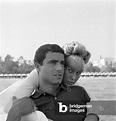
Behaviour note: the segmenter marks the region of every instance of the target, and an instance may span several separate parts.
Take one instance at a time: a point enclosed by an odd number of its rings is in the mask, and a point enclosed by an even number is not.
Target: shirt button
[[[67,91],[71,91],[71,88],[69,87],[67,87]]]
[[[46,93],[43,93],[43,95],[46,95]]]
[[[55,99],[57,99],[56,96]]]

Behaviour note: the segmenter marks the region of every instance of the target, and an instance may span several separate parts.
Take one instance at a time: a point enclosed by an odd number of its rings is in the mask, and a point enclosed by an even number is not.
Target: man
[[[48,92],[50,94],[55,96],[57,91],[57,89],[59,85],[62,81],[64,72],[64,53],[63,49],[59,46],[55,44],[46,44],[37,49],[34,60],[35,66],[39,74],[40,81],[40,85],[39,88],[41,91]],[[17,104],[16,103],[14,104],[13,105],[8,115],[7,120],[8,121],[20,121],[22,116],[29,114],[34,111],[34,104],[32,100],[28,98],[25,99],[27,100],[26,102],[24,97],[23,99],[21,99],[17,100]],[[23,104],[17,107],[19,108],[16,108],[16,105],[21,101],[22,103]],[[30,107],[31,108],[26,108],[26,106]],[[24,103],[24,106],[21,106],[23,105]],[[26,110],[21,110],[24,109]],[[30,111],[27,110],[29,109]],[[33,106],[30,106],[31,105]]]
[[[54,45],[47,44],[40,47],[36,52],[34,60],[35,66],[39,74],[40,82],[39,91],[36,92],[32,97],[34,103],[32,103],[32,101],[29,97],[28,99],[27,97],[25,102],[25,98],[24,98],[17,100],[17,107],[15,102],[14,104],[10,111],[8,116],[7,121],[20,121],[21,119],[21,117],[34,111],[34,104],[35,103],[39,110],[45,113],[47,117],[55,121],[59,121],[60,120],[65,121],[63,120],[71,121],[69,120],[75,121],[79,119],[80,120],[84,120],[86,114],[82,115],[59,115],[55,114],[55,105],[56,105],[58,101],[62,100],[63,101],[67,100],[70,101],[70,100],[72,101],[75,99],[76,102],[77,98],[74,98],[74,96],[79,95],[78,92],[76,92],[77,87],[73,87],[68,90],[63,86],[59,86],[62,80],[64,71],[64,57],[63,50],[57,45],[52,44]],[[13,115],[13,112],[16,112],[15,115]],[[78,88],[79,92],[80,90],[82,88]],[[28,107],[28,108],[24,105],[26,104]],[[26,110],[21,110],[24,108]],[[72,99],[72,95],[73,93],[73,98]],[[22,102],[22,105],[20,105],[21,103]],[[82,91],[84,92],[85,91],[81,90]],[[24,102],[25,104],[23,105]],[[19,102],[19,106],[18,104]],[[56,110],[57,112],[57,109]],[[90,118],[90,115],[89,116]]]

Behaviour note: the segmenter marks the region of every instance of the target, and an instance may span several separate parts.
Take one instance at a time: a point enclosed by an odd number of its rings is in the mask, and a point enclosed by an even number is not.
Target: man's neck
[[[57,92],[57,90],[59,86],[59,84],[55,85],[45,84],[40,84],[39,89],[44,92],[46,92],[50,94],[55,96]]]

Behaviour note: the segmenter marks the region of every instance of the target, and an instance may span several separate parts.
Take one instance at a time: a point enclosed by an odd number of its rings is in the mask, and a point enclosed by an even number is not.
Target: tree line
[[[4,61],[0,56],[0,74],[21,74],[25,73],[25,74],[29,73],[35,68],[34,65],[33,61],[29,60],[26,60],[22,57],[24,56],[20,56],[17,60],[13,60],[15,59],[10,55],[8,53],[4,59]],[[95,66],[94,67],[92,62],[89,62],[85,65],[84,72],[116,72],[116,62],[114,63],[106,64],[106,65],[101,67]]]
[[[98,66],[93,66],[93,63],[91,62],[89,62],[85,65],[84,72],[116,72],[116,62],[112,62],[108,63],[105,65],[100,67]]]
[[[0,74],[21,74],[25,73],[25,74],[29,73],[34,69],[34,65],[32,61],[30,60],[26,60],[22,57],[24,56],[20,56],[17,60],[13,60],[15,59],[10,55],[8,53],[4,59],[4,61],[0,56]]]

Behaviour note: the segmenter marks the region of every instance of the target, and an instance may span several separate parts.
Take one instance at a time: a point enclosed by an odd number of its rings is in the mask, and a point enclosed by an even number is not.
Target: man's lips
[[[55,74],[54,76],[58,78],[61,78],[62,76],[62,74]]]

